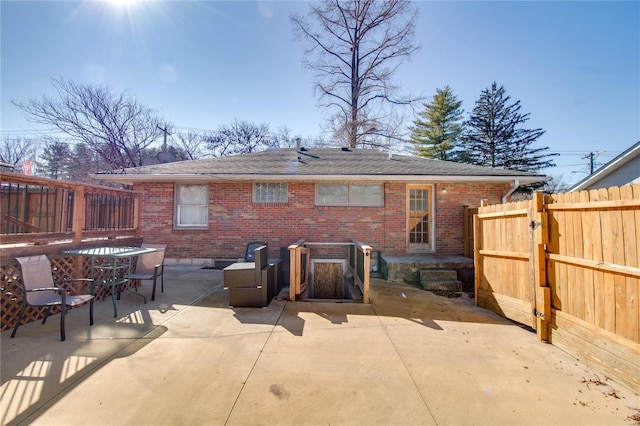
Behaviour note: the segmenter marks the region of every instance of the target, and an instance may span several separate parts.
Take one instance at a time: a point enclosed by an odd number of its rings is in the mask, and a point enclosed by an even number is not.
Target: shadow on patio
[[[66,342],[60,342],[55,317],[42,326],[39,321],[21,327],[15,339],[9,339],[10,330],[2,333],[2,424],[449,424],[544,423],[548,424],[623,423],[634,401],[617,387],[620,401],[579,382],[591,372],[557,348],[537,342],[535,336],[488,311],[475,307],[471,298],[448,299],[407,285],[372,280],[371,304],[290,302],[275,299],[265,308],[230,308],[228,291],[222,289],[222,271],[167,267],[164,293],[145,305],[137,296],[124,294],[118,306],[121,317],[114,320],[110,301],[97,301],[95,324],[89,328],[85,308],[72,310],[68,318]],[[144,284],[140,291],[148,295],[151,287]]]
[[[155,302],[150,302],[151,286],[147,284],[140,287],[140,292],[147,296],[148,304],[143,304],[140,298],[126,292],[122,292],[122,298],[118,303],[118,317],[113,319],[113,310],[110,298],[95,300],[94,326],[88,326],[88,305],[68,311],[66,323],[67,341],[59,341],[59,315],[53,315],[44,325],[39,321],[34,321],[19,328],[15,338],[10,338],[11,330],[2,331],[2,357],[1,370],[2,390],[0,398],[2,409],[2,424],[19,424],[47,404],[63,396],[106,364],[116,359],[129,357],[166,332],[168,328],[162,324],[210,292],[221,288],[221,277],[216,280],[206,279],[197,273],[197,268],[168,267],[164,293],[160,293]]]

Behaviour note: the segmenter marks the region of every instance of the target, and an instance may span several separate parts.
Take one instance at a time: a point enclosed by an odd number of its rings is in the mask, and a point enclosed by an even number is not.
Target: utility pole
[[[159,130],[163,131],[164,135],[164,138],[163,147],[162,151],[165,152],[167,151],[167,142],[168,128],[166,124],[165,123],[165,127],[163,128],[158,125],[157,126]]]
[[[586,156],[582,157],[582,159],[589,159],[590,165],[590,174],[593,174],[595,170],[596,162],[595,164],[595,159],[600,155],[606,151],[601,151],[594,153],[595,152],[591,152]]]

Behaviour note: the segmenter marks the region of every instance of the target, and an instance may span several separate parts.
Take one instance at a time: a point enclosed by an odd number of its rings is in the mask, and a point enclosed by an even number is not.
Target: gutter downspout
[[[507,201],[507,197],[509,197],[513,192],[519,188],[520,184],[519,179],[514,179],[512,186],[509,189],[502,197],[502,202],[504,205]]]

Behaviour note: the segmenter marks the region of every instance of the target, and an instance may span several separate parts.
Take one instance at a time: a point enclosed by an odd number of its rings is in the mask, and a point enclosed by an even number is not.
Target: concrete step
[[[390,281],[410,282],[416,284],[416,277],[417,271],[424,269],[448,269],[457,271],[459,279],[473,287],[473,259],[466,258],[462,256],[403,256],[383,255],[379,266],[379,270],[384,272],[384,276]]]
[[[422,288],[426,290],[435,290],[459,292],[463,290],[462,282],[457,279],[457,273],[455,270],[443,269],[419,269],[417,276],[417,284]]]
[[[419,269],[421,280],[426,281],[449,280],[457,280],[457,273],[455,270],[447,269]]]
[[[435,290],[446,291],[459,292],[463,291],[462,284],[459,280],[441,280],[439,281],[426,281],[421,283],[420,286],[425,290]]]

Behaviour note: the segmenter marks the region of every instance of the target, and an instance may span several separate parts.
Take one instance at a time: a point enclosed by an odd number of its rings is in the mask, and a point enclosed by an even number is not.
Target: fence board
[[[612,228],[610,236],[612,239],[612,264],[625,265],[624,254],[624,239],[622,225],[622,218],[620,209],[613,209],[608,211],[611,217]],[[626,287],[625,278],[616,273],[613,277],[613,289],[615,304],[615,310],[616,314],[615,321],[615,332],[619,335],[626,335],[627,327],[626,315],[622,315],[622,305],[626,305]],[[620,200],[620,192],[618,187],[611,187],[609,190],[609,200]]]
[[[594,270],[587,268],[583,268],[583,275],[582,280],[584,288],[583,302],[584,304],[584,310],[583,314],[585,319],[590,323],[594,323]],[[582,214],[583,226],[583,257],[590,260],[593,259],[593,225],[593,221],[594,211],[586,211]],[[586,191],[580,191],[579,196],[580,204],[588,202],[589,198],[589,193]]]
[[[639,282],[638,278],[629,277],[625,277],[625,295],[621,302],[623,306],[622,313],[626,327],[626,332],[622,335],[629,339],[637,339],[639,326],[638,315],[634,315],[637,308],[638,300]],[[630,267],[638,267],[638,259],[640,255],[638,251],[638,241],[636,238],[636,229],[640,224],[636,223],[634,211],[625,209],[621,211],[622,227],[623,234],[624,264]],[[620,189],[620,198],[623,200],[629,200],[633,199],[633,186],[625,186]]]
[[[583,242],[582,215],[580,211],[573,210],[571,216],[569,226],[573,227],[573,241],[569,241],[571,256],[577,258],[582,258],[584,253],[583,246]],[[574,297],[569,298],[574,301],[572,313],[579,318],[584,318],[584,303],[585,297],[584,284],[583,280],[573,280],[573,285],[569,284]],[[572,265],[569,270],[570,276],[583,276],[583,271],[582,269]],[[574,203],[580,203],[580,192],[571,193],[571,201]]]
[[[560,298],[559,309],[566,311],[570,311],[572,308],[569,302],[570,301],[568,283],[568,268],[566,264],[561,264],[557,266],[558,272],[558,281],[560,289]],[[558,254],[567,255],[567,241],[572,239],[572,235],[567,231],[567,216],[571,214],[563,210],[558,216],[558,220],[559,224],[558,228],[559,234],[565,236],[564,238],[559,238],[558,243]],[[566,194],[560,194],[561,201],[566,201]]]
[[[640,369],[640,358],[637,345],[623,339],[613,334],[559,311],[555,311],[552,316],[552,330],[550,343],[587,362],[600,368],[635,388],[637,390],[640,384],[638,373]]]
[[[605,285],[605,273],[600,270],[594,270],[594,324],[598,327],[604,329],[605,325],[604,315],[605,309],[603,296]],[[596,262],[604,262],[602,234],[602,225],[600,211],[589,211],[593,221],[593,226],[589,232],[592,234],[593,240],[592,260]],[[596,190],[589,191],[589,199],[597,204],[600,200],[600,191]]]
[[[479,208],[476,218],[476,303],[524,324],[532,325],[528,309],[532,302],[539,316],[535,321],[539,336],[579,357],[598,364],[611,374],[640,389],[640,309],[638,305],[640,296],[640,185],[636,185],[545,196],[543,205],[539,196],[527,215],[519,214],[528,204],[520,202]],[[535,232],[537,223],[545,225],[542,233]]]
[[[615,333],[615,319],[616,315],[615,308],[615,282],[613,274],[604,274],[604,282],[602,295],[603,299],[603,310],[602,314],[604,319],[604,326],[605,330]],[[613,263],[613,235],[611,232],[613,225],[613,219],[610,211],[606,210],[600,210],[602,233],[602,241],[603,261],[609,263]],[[599,198],[602,200],[609,200],[609,193],[606,188],[598,189]]]
[[[504,295],[490,290],[480,289],[479,292],[479,297],[483,302],[482,307],[489,309],[505,317],[534,328],[535,322],[531,313],[531,304],[516,298]]]
[[[635,233],[636,251],[638,255],[636,258],[636,266],[640,268],[640,209],[636,209],[634,214],[635,222]],[[640,343],[640,280],[636,280],[636,297],[634,305],[635,310],[637,311],[637,315],[635,315],[634,320],[638,325],[638,333],[635,341]],[[633,195],[635,199],[640,200],[640,184],[633,185]]]
[[[558,276],[559,272],[555,262],[548,262],[547,267],[547,283],[551,290],[551,305],[553,309],[561,309],[561,292],[559,286]],[[560,236],[557,214],[553,214],[549,211],[548,224],[548,235],[549,233],[547,248],[550,253],[559,253],[559,234]],[[545,200],[549,205],[553,202],[555,195],[548,195]]]

